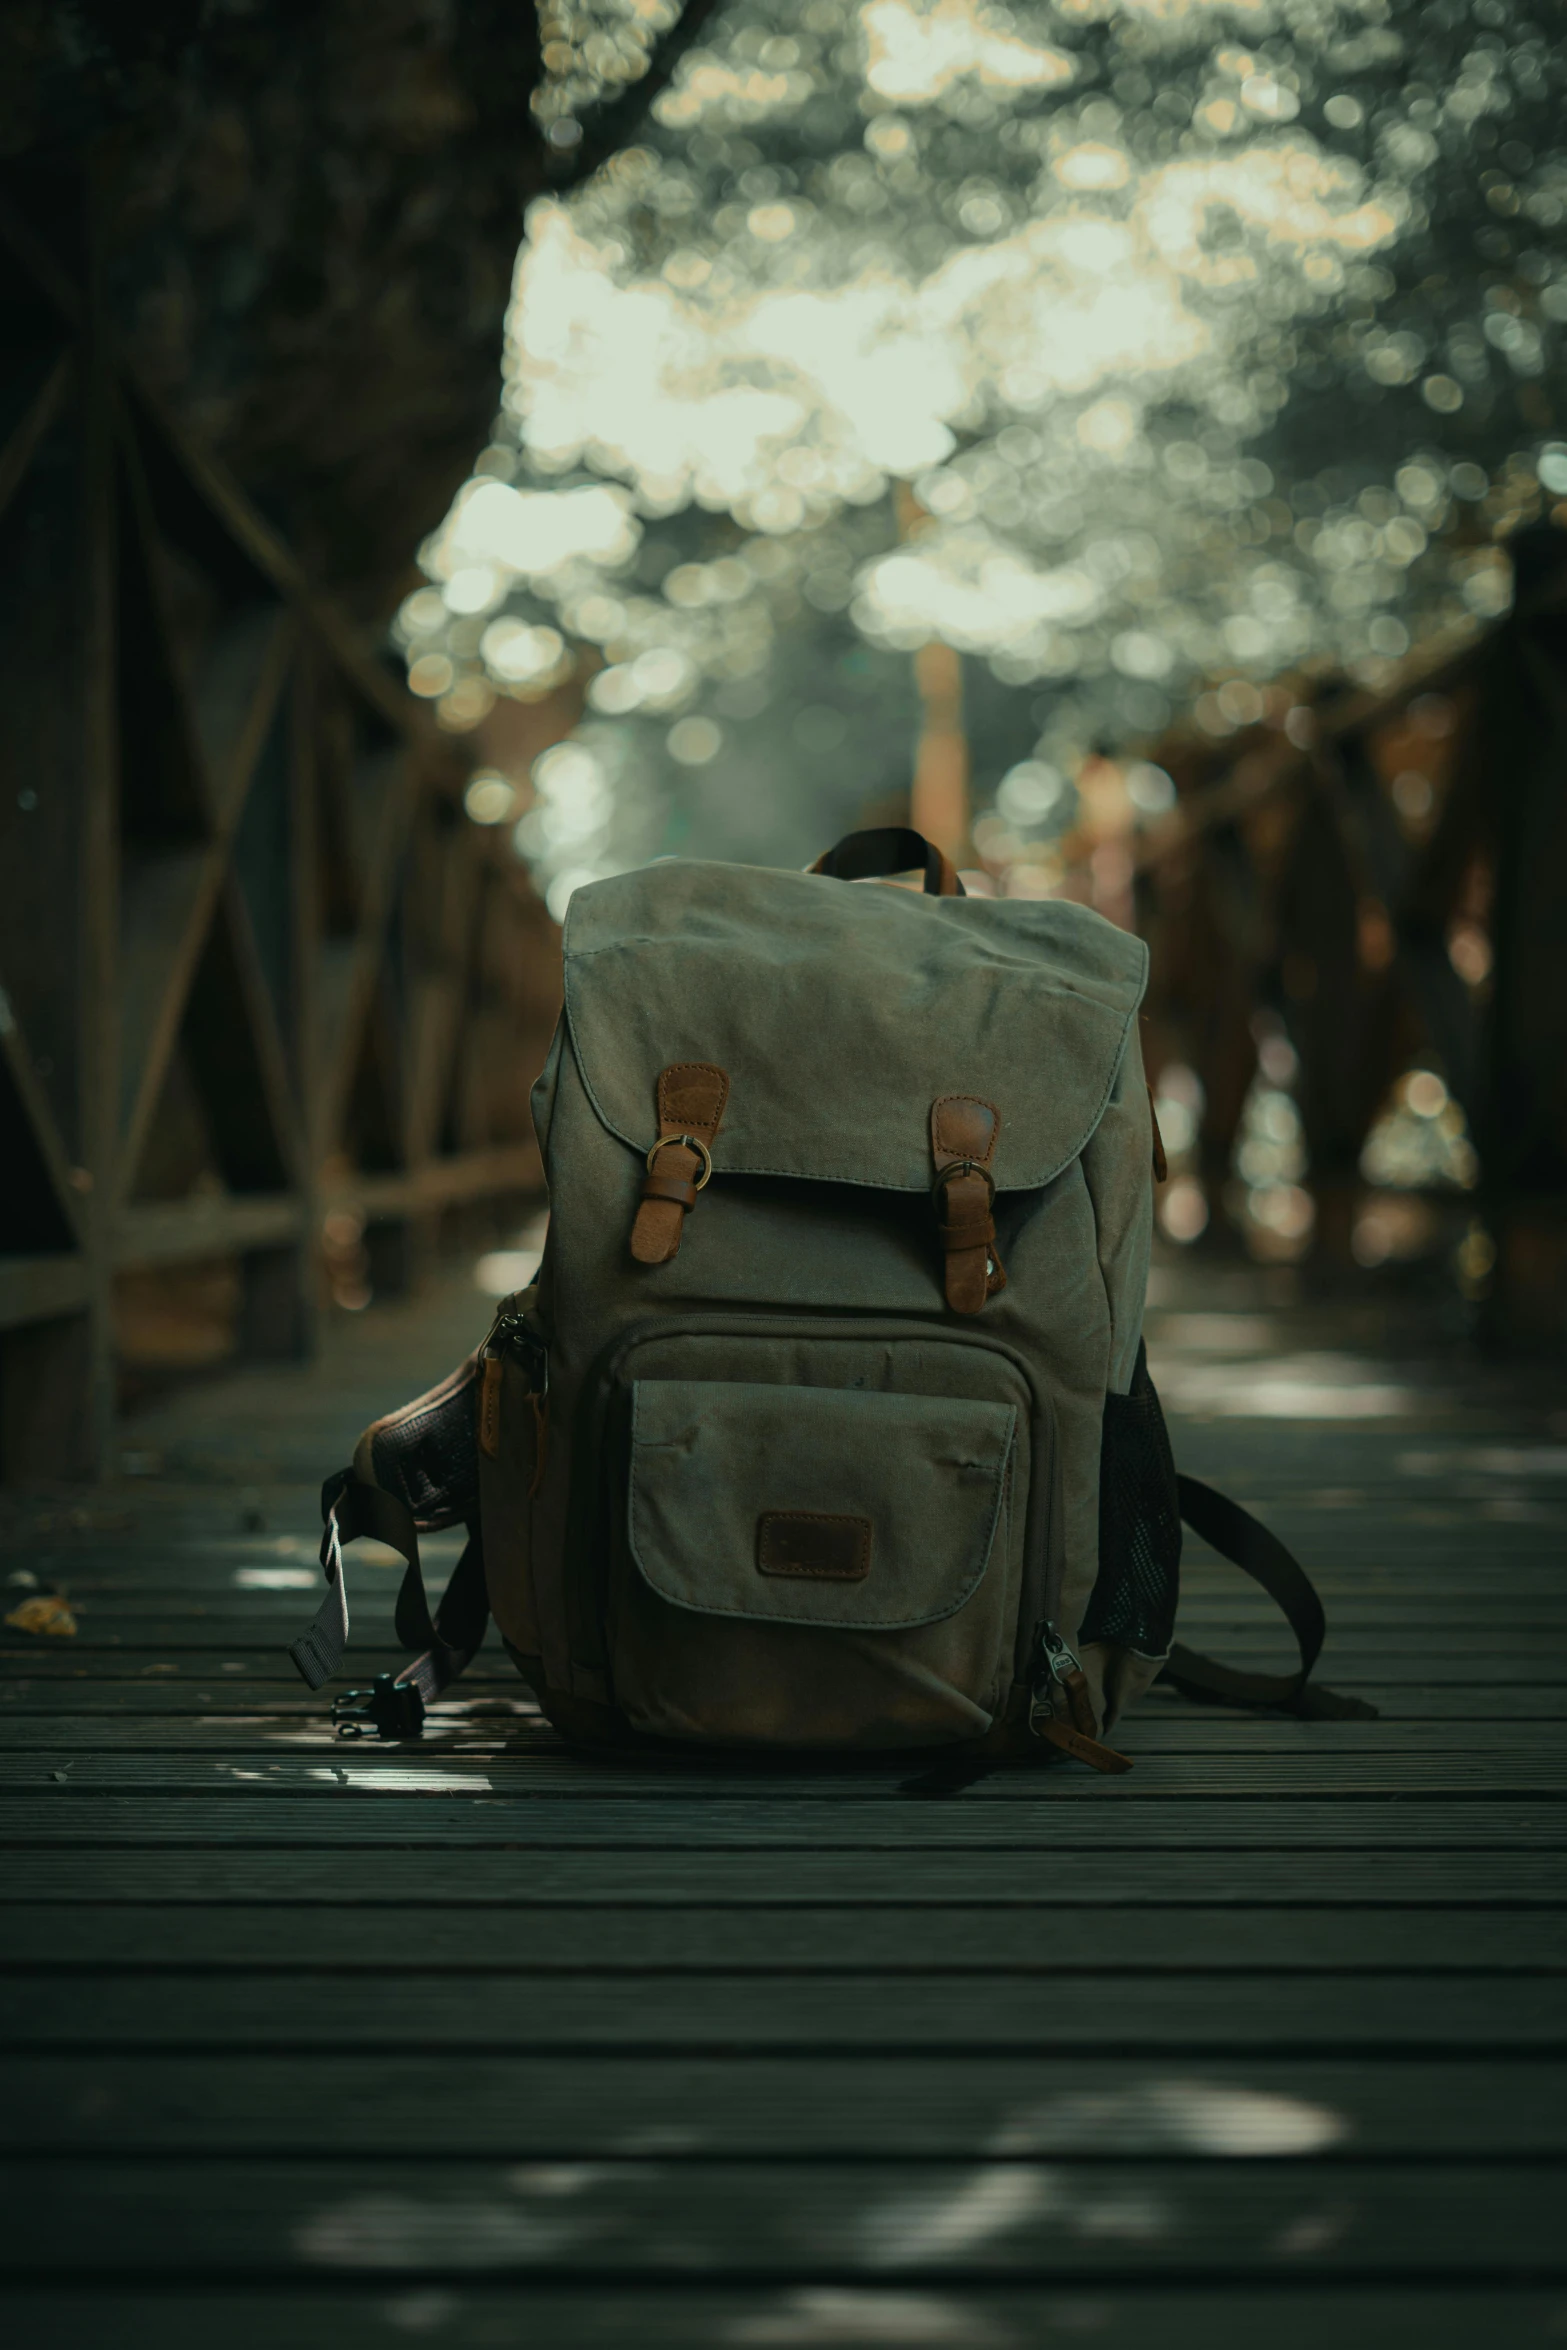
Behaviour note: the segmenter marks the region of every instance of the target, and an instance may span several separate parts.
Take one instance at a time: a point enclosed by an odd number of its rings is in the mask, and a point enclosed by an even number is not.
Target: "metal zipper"
[[[1099,1771],[1118,1775],[1133,1768],[1128,1758],[1106,1745],[1098,1735],[1087,1679],[1079,1660],[1048,1619],[1041,1630],[1036,1650],[1042,1665],[1032,1685],[1029,1716],[1030,1733]],[[1065,1702],[1065,1719],[1057,1712],[1054,1699],[1058,1689]]]
[[[542,1397],[547,1395],[549,1383],[549,1358],[546,1344],[528,1327],[525,1316],[506,1310],[507,1301],[502,1301],[481,1349],[481,1356],[488,1357],[500,1352],[509,1352],[529,1376],[529,1394]]]
[[[482,1365],[477,1439],[482,1452],[492,1460],[498,1458],[501,1441],[500,1415],[504,1356],[508,1356],[522,1368],[535,1425],[534,1466],[527,1499],[536,1498],[546,1460],[549,1371],[548,1348],[528,1326],[524,1316],[507,1310],[510,1300],[500,1304],[479,1354]]]
[[[1069,1674],[1082,1674],[1081,1662],[1053,1625],[1048,1621],[1041,1626],[1036,1650],[1043,1669],[1036,1674],[1031,1690],[1030,1727],[1035,1730],[1041,1716],[1050,1717],[1055,1713],[1053,1690],[1059,1688],[1070,1704]]]

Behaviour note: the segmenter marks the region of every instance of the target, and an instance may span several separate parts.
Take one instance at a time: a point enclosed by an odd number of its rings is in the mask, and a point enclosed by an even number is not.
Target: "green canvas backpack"
[[[1141,1342],[1159,1144],[1137,1034],[1148,956],[1142,942],[1071,902],[967,898],[950,864],[913,832],[853,834],[807,874],[673,859],[577,890],[564,926],[565,1006],[532,1102],[551,1208],[537,1285],[504,1302],[478,1352],[435,1390],[375,1424],[324,1492],[326,1597],[292,1656],[312,1688],[337,1671],[348,1632],[342,1543],[370,1533],[407,1559],[396,1629],[417,1662],[336,1706],[345,1733],[416,1734],[427,1702],[470,1661],[490,1615],[546,1715],[572,1740],[624,1748],[943,1749],[976,1762],[1066,1753],[1108,1771],[1130,1767],[1104,1740],[1118,1717],[1161,1671],[1206,1697],[1339,1711],[1343,1704],[1306,1685],[1324,1634],[1317,1596],[1288,1552],[1234,1503],[1176,1472]],[[1294,1675],[1236,1674],[1173,1644],[1183,1517],[1277,1597],[1301,1646]],[[419,1569],[418,1534],[463,1522],[470,1541],[432,1618]],[[925,891],[852,884],[922,866]]]

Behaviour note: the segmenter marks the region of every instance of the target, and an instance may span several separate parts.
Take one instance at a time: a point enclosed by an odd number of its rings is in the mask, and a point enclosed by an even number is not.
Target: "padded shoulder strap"
[[[1293,1631],[1301,1658],[1298,1671],[1284,1675],[1242,1672],[1209,1659],[1178,1642],[1173,1645],[1162,1676],[1191,1697],[1242,1706],[1275,1705],[1315,1718],[1375,1718],[1376,1709],[1363,1701],[1342,1697],[1309,1680],[1325,1638],[1325,1617],[1320,1598],[1305,1571],[1283,1543],[1237,1503],[1198,1479],[1179,1474],[1176,1481],[1182,1520],[1219,1553],[1255,1580],[1277,1604]]]

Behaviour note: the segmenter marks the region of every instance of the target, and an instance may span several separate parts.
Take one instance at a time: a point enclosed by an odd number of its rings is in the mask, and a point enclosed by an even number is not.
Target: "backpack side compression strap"
[[[490,1615],[479,1536],[471,1534],[432,1618],[420,1563],[417,1526],[411,1511],[394,1495],[343,1470],[325,1483],[322,1496],[324,1528],[320,1557],[328,1588],[312,1625],[289,1649],[290,1657],[311,1689],[321,1688],[341,1668],[349,1626],[342,1544],[366,1535],[382,1541],[405,1558],[405,1570],[395,1609],[395,1630],[403,1648],[422,1653],[396,1677],[398,1687],[414,1689],[426,1703],[464,1670],[483,1640]]]
[[[1298,1671],[1285,1675],[1243,1672],[1209,1659],[1177,1642],[1172,1646],[1163,1676],[1188,1696],[1236,1705],[1272,1705],[1317,1718],[1374,1718],[1376,1709],[1360,1700],[1345,1698],[1310,1682],[1327,1626],[1320,1598],[1305,1571],[1282,1542],[1238,1504],[1201,1481],[1181,1473],[1176,1480],[1181,1517],[1212,1548],[1255,1580],[1277,1604],[1294,1633],[1301,1659]]]

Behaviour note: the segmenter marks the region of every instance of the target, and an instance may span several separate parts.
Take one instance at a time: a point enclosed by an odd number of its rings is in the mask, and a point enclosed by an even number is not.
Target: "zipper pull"
[[[1043,1712],[1054,1716],[1056,1709],[1054,1690],[1060,1691],[1075,1728],[1090,1738],[1098,1733],[1088,1683],[1078,1658],[1052,1624],[1047,1622],[1041,1629],[1039,1646],[1045,1670],[1037,1676],[1034,1686],[1033,1716]]]
[[[1040,1642],[1051,1677],[1064,1687],[1068,1674],[1073,1673],[1081,1674],[1082,1669],[1078,1658],[1052,1624],[1046,1622],[1041,1631]]]
[[[1130,1760],[1100,1741],[1088,1683],[1078,1658],[1048,1621],[1041,1629],[1039,1645],[1043,1668],[1034,1681],[1028,1722],[1032,1733],[1102,1772],[1115,1775],[1132,1769]],[[1060,1690],[1071,1722],[1061,1719],[1056,1712],[1055,1690]]]
[[[481,1350],[481,1357],[487,1363],[505,1353],[510,1353],[527,1374],[530,1393],[543,1396],[548,1390],[548,1349],[530,1328],[524,1315],[509,1310],[512,1300],[502,1300]]]

